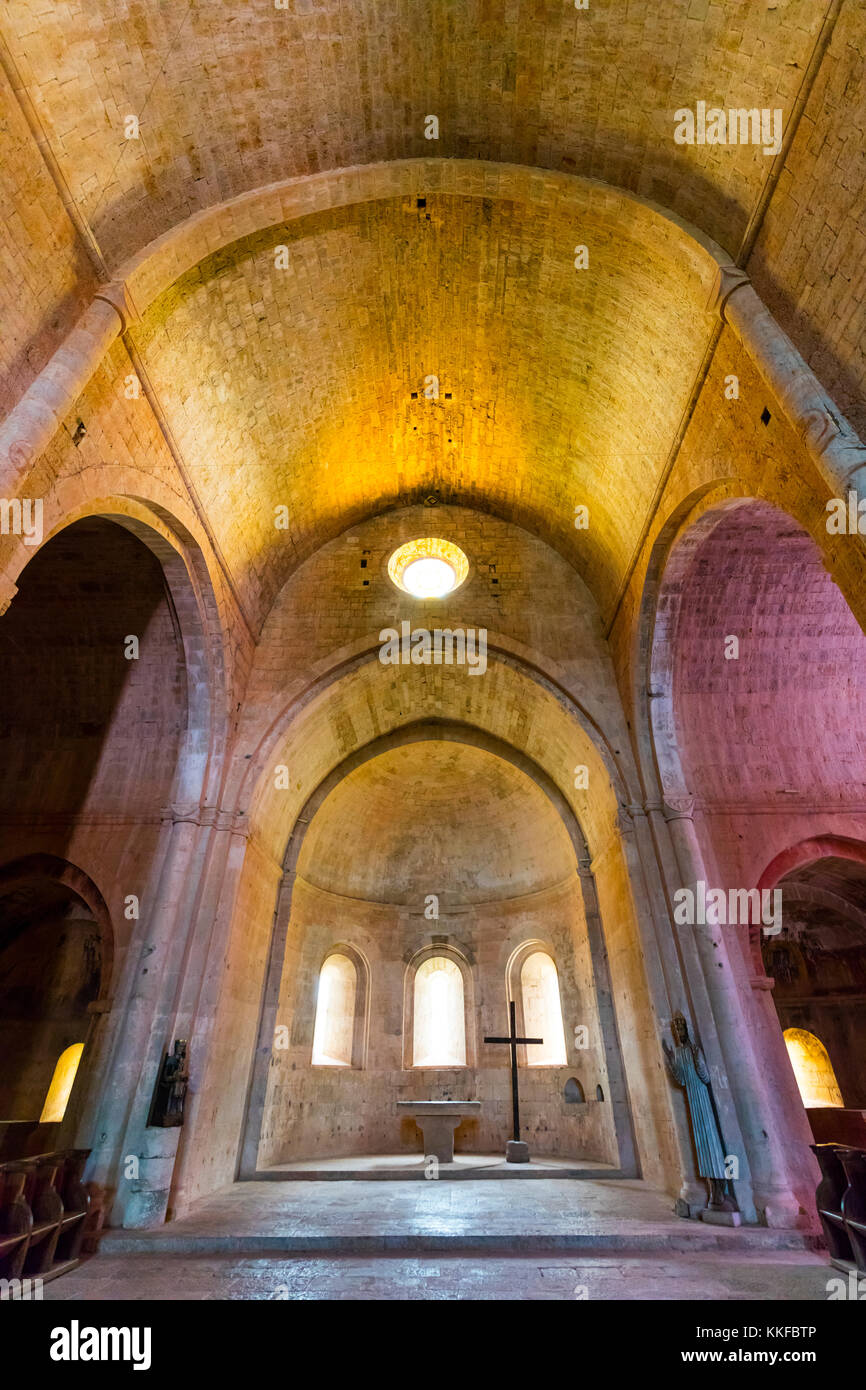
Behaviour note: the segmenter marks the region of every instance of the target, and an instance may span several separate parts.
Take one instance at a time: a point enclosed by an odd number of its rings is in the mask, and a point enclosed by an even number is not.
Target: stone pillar
[[[178,1139],[177,1129],[147,1129],[147,1118],[163,1051],[169,1046],[177,995],[201,867],[201,840],[212,831],[173,812],[165,851],[152,896],[149,892],[141,898],[141,929],[130,945],[122,983],[112,1013],[110,1060],[100,1080],[101,1095],[90,1136],[82,1135],[82,1142],[94,1147],[87,1177],[113,1195],[112,1224],[151,1225],[163,1218]],[[139,1175],[126,1176],[125,1164],[134,1158]]]
[[[596,1001],[609,1088],[618,1156],[618,1166],[625,1176],[639,1176],[634,1128],[624,1070],[620,1038],[610,978],[609,964],[598,903],[595,881],[587,851],[578,858],[578,872],[595,986]]]
[[[778,402],[787,420],[800,437],[834,495],[847,500],[848,491],[853,491],[859,501],[866,499],[866,447],[822,387],[820,383],[754,290],[745,271],[735,266],[722,266],[719,271],[710,305],[732,329]]]
[[[668,913],[672,937],[675,941],[683,979],[683,992],[680,1003],[674,1001],[673,1014],[679,1007],[689,1021],[703,1049],[712,1078],[713,1094],[727,1150],[740,1158],[740,1175],[734,1186],[744,1220],[753,1223],[757,1220],[748,1155],[730,1086],[730,1081],[718,1034],[710,995],[693,927],[677,927]],[[669,886],[681,887],[681,875],[673,845],[669,824],[682,813],[691,814],[691,798],[685,808],[676,809],[659,799],[646,801],[645,810],[664,879]]]
[[[238,929],[236,914],[238,893],[243,879],[247,852],[263,853],[254,846],[245,817],[239,815],[215,837],[199,910],[200,928],[194,939],[195,964],[188,970],[178,1013],[192,1040],[191,1091],[173,1175],[170,1198],[172,1220],[182,1217],[188,1209],[203,1146],[212,1142],[212,1130],[206,1109],[218,1094],[223,1079],[214,1073],[214,1055],[225,976],[225,966],[233,931]],[[283,867],[266,857],[278,902],[284,901],[278,892]],[[247,1096],[241,1126],[242,1135],[246,1128],[245,1114],[250,1102]],[[256,1167],[254,1148],[251,1169]]]
[[[42,454],[86,387],[111,345],[126,328],[131,312],[122,283],[102,288],[69,335],[0,427],[0,493],[12,495],[34,461]]]
[[[673,1140],[680,1180],[676,1196],[690,1208],[706,1204],[706,1187],[697,1174],[689,1117],[683,1092],[668,1083],[661,1046],[664,1029],[686,991],[661,884],[658,877],[658,865],[649,834],[649,821],[642,807],[635,805],[619,807],[618,822],[630,878],[641,887],[640,900],[646,901],[652,925],[652,934],[646,941],[644,955],[654,1014],[655,1048],[661,1085],[670,1105]]]
[[[726,1075],[731,1079],[733,1096],[751,1174],[753,1202],[760,1218],[772,1227],[795,1228],[810,1223],[803,1205],[807,1193],[799,1190],[799,1175],[788,1165],[785,1147],[774,1120],[765,1065],[757,1053],[750,987],[743,977],[743,959],[736,947],[730,952],[723,927],[706,924],[692,928]],[[694,823],[692,799],[685,796],[664,811],[678,867],[681,886],[695,892],[698,881],[707,882],[707,871]],[[709,1044],[709,1036],[702,1036],[701,1042]]]

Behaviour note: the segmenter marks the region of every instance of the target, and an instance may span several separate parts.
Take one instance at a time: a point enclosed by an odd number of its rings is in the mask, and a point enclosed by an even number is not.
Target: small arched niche
[[[586,1104],[586,1099],[584,1089],[579,1079],[575,1077],[569,1077],[565,1084],[563,1092],[563,1099],[568,1104]]]
[[[54,1122],[64,1117],[86,1042],[91,1040],[95,1016],[92,1006],[105,997],[111,972],[112,939],[106,906],[85,876],[64,861],[47,856],[31,856],[0,868],[0,1057],[0,1119],[13,1122],[46,1122],[49,1095]],[[80,1049],[71,1066],[75,1047]]]

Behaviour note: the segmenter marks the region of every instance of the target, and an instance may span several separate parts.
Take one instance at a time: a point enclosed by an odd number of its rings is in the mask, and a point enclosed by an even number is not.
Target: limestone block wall
[[[0,316],[4,329],[0,343],[0,413],[11,409],[40,372],[90,300],[95,286],[95,275],[87,259],[5,71],[0,66],[0,171],[4,264],[0,279]]]
[[[511,1098],[507,1048],[483,1044],[483,1036],[507,1033],[506,965],[513,949],[526,940],[549,942],[558,966],[568,1060],[566,1067],[520,1067],[522,1132],[534,1151],[616,1164],[616,1147],[590,955],[576,877],[559,888],[520,899],[455,909],[434,923],[424,920],[423,911],[345,899],[296,881],[278,1013],[279,1024],[288,1029],[290,1047],[273,1052],[259,1160],[261,1166],[294,1159],[368,1153],[423,1153],[421,1134],[414,1122],[398,1114],[397,1100],[440,1098],[482,1100],[480,1117],[463,1121],[456,1134],[457,1152],[499,1153],[510,1136]],[[404,995],[407,962],[435,937],[458,949],[470,963],[473,998],[466,1069],[416,1069],[405,1066]],[[329,949],[340,942],[355,946],[368,960],[370,1003],[365,1066],[356,1070],[310,1065],[318,970]],[[584,1105],[565,1102],[563,1090],[570,1076],[579,1079],[587,1099]],[[579,1050],[573,1045],[576,1024],[588,1028],[588,1047]],[[606,1099],[595,1099],[598,1085]]]

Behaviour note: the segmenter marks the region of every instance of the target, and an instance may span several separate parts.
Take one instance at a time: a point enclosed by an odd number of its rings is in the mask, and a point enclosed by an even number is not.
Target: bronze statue
[[[709,1073],[702,1050],[689,1037],[688,1026],[683,1014],[678,1011],[670,1023],[675,1046],[673,1050],[663,1038],[662,1044],[669,1073],[676,1084],[684,1087],[698,1159],[698,1172],[709,1184],[708,1210],[716,1211],[737,1211],[737,1203],[729,1187],[726,1171],[724,1144],[711,1098]]]
[[[187,1060],[188,1040],[175,1040],[173,1054],[165,1054],[155,1093],[150,1124],[161,1127],[175,1127],[183,1124],[185,1102],[189,1079]]]

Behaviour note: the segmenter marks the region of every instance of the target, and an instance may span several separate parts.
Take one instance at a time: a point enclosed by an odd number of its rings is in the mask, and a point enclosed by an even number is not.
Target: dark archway
[[[773,997],[781,1028],[812,1034],[826,1050],[846,1109],[866,1110],[866,845],[848,846],[843,842],[828,840],[803,846],[812,852],[824,850],[819,856],[802,861],[776,878],[771,869],[766,876],[782,891],[784,926],[778,935],[762,938],[760,946],[763,969],[774,982]],[[800,1083],[806,1109],[839,1104],[837,1099],[823,1094],[820,1085],[806,1093]]]

